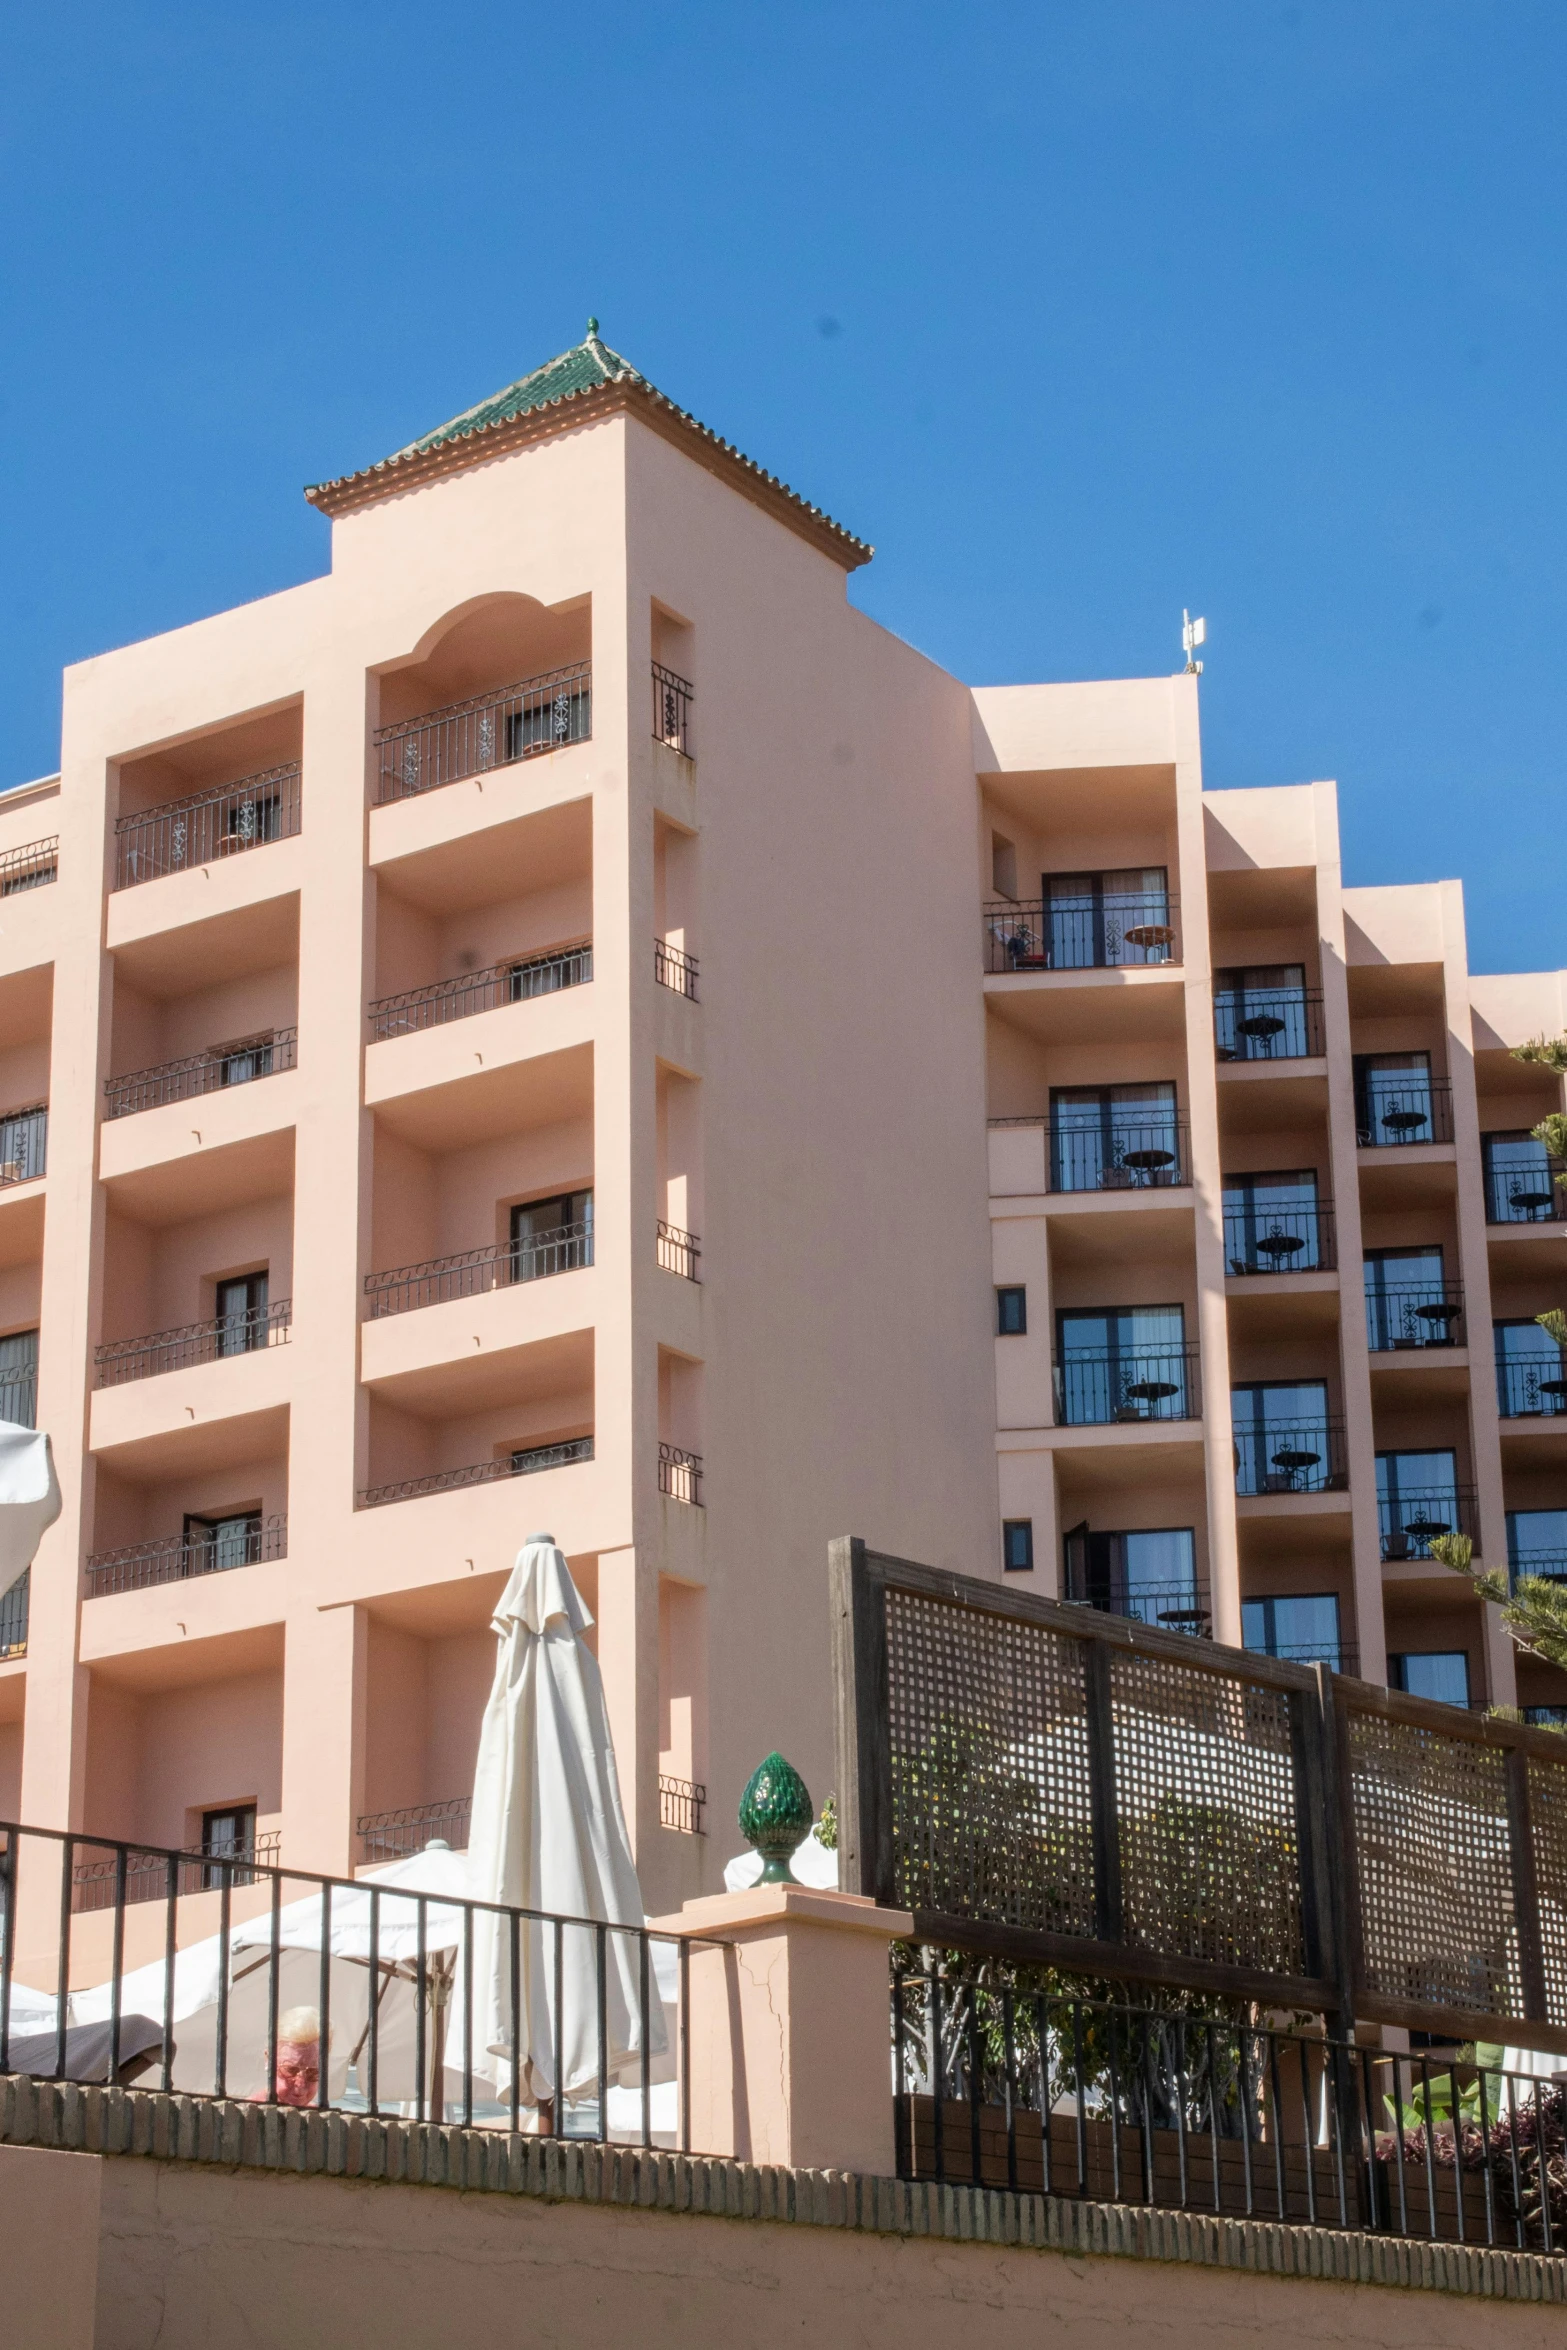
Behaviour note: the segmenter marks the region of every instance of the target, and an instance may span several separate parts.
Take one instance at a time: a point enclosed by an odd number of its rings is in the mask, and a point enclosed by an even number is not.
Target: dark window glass
[[[514,1281],[525,1281],[593,1264],[593,1191],[585,1190],[514,1206],[510,1212],[511,1240],[511,1276]]]
[[[1567,1578],[1567,1509],[1511,1510],[1507,1514],[1507,1529],[1509,1564],[1514,1575]]]
[[[1308,1169],[1225,1176],[1223,1190],[1226,1265],[1232,1275],[1318,1270],[1323,1264],[1316,1170]]]
[[[1482,1138],[1482,1154],[1489,1222],[1538,1222],[1552,1220],[1562,1213],[1563,1199],[1555,1184],[1547,1147],[1527,1131],[1486,1134]]]
[[[1129,964],[1156,964],[1168,961],[1173,943],[1166,868],[1140,868],[1091,873],[1042,875],[1047,957],[1052,969]]]
[[[1440,1246],[1367,1251],[1364,1272],[1368,1346],[1374,1351],[1456,1343],[1460,1318],[1458,1297],[1446,1287],[1444,1252]]]
[[[1467,1705],[1469,1696],[1468,1660],[1464,1651],[1452,1652],[1408,1652],[1388,1656],[1389,1685],[1408,1694],[1461,1706]]]
[[[1097,1088],[1053,1088],[1051,1095],[1051,1190],[1072,1191],[1172,1185],[1185,1180],[1180,1158],[1176,1086],[1170,1081]]]
[[[1242,1601],[1244,1647],[1267,1655],[1305,1662],[1322,1661],[1340,1670],[1339,1602],[1334,1593],[1281,1595]]]
[[[1560,1415],[1567,1407],[1567,1369],[1558,1343],[1533,1319],[1496,1322],[1494,1332],[1499,1412],[1506,1418]]]
[[[1213,974],[1216,1046],[1220,1059],[1300,1058],[1310,1052],[1304,966],[1290,965],[1221,969]]]
[[[1189,1528],[1093,1531],[1085,1522],[1065,1535],[1067,1598],[1148,1624],[1193,1632],[1205,1630],[1209,1619],[1197,1587],[1194,1531]]]
[[[999,1335],[1020,1335],[1026,1333],[1026,1287],[1000,1287],[996,1290],[997,1310],[997,1327]]]
[[[1059,1400],[1063,1424],[1093,1424],[1119,1420],[1184,1418],[1187,1414],[1188,1383],[1182,1306],[1062,1311],[1058,1318]]]
[[[1435,1140],[1429,1053],[1425,1051],[1356,1055],[1353,1063],[1359,1140],[1363,1145]]]
[[[250,1859],[254,1858],[256,1841],[256,1807],[251,1805],[204,1812],[202,1822],[201,1851],[214,1862]],[[238,1870],[227,1871],[215,1866],[202,1870],[203,1887],[219,1887],[226,1878],[230,1884],[250,1883],[249,1873]]]
[[[36,1426],[36,1392],[39,1332],[35,1329],[13,1333],[0,1339],[0,1421],[30,1428]]]
[[[1327,1385],[1322,1381],[1254,1383],[1232,1389],[1232,1428],[1235,1451],[1237,1492],[1242,1495],[1329,1490],[1337,1474],[1330,1439]]]
[[[1017,1520],[1004,1523],[1004,1568],[1010,1572],[1032,1571],[1034,1565],[1032,1520]]]
[[[1460,1530],[1456,1454],[1450,1449],[1378,1453],[1376,1457],[1378,1504],[1383,1556],[1388,1559],[1427,1557],[1429,1540],[1435,1535]]]
[[[265,1344],[268,1307],[269,1276],[261,1272],[216,1283],[217,1350],[220,1358],[239,1354]]]

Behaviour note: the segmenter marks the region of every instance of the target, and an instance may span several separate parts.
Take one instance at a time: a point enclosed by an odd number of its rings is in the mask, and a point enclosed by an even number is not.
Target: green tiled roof
[[[673,402],[599,338],[597,320],[590,317],[584,341],[429,432],[374,466],[306,489],[306,497],[326,513],[337,514],[512,447],[555,428],[545,411],[557,411],[561,430],[576,421],[576,403],[584,422],[603,409],[629,406],[647,422],[850,569],[870,560],[873,549]]]

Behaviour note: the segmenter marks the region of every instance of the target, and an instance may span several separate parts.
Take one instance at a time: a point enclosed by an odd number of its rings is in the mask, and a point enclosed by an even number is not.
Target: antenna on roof
[[[1201,675],[1204,663],[1194,658],[1196,648],[1204,644],[1206,635],[1206,621],[1201,617],[1194,619],[1183,607],[1182,646],[1186,656],[1185,674]]]

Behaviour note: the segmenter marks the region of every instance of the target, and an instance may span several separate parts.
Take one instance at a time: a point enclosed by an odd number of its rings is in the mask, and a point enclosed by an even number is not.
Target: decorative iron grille
[[[440,1025],[512,1003],[529,1000],[591,981],[593,974],[592,943],[584,942],[536,956],[498,963],[481,970],[374,1001],[367,1007],[373,1041],[378,1041]]]
[[[1393,1147],[1453,1141],[1451,1084],[1416,1075],[1406,1085],[1382,1082],[1371,1096],[1361,1101],[1357,1110],[1357,1143],[1360,1148]]]
[[[510,1453],[481,1462],[359,1491],[359,1507],[368,1508],[498,1481],[507,1478],[593,1460],[595,1439],[590,1435],[544,1445],[518,1448]]]
[[[437,1802],[359,1816],[356,1823],[365,1862],[370,1863],[406,1857],[423,1850],[430,1842],[443,1841],[454,1850],[466,1850],[469,1842],[472,1796],[461,1796]]]
[[[657,983],[685,996],[693,1002],[698,1000],[699,965],[696,958],[660,938],[656,938],[654,944],[654,975]]]
[[[592,738],[592,665],[585,662],[550,671],[377,730],[373,738],[378,754],[377,801],[383,804]]]
[[[983,931],[986,972],[997,974],[1088,968],[1164,966],[1182,961],[1178,898],[1161,888],[1095,894],[1092,900],[992,902],[984,906]]]
[[[513,1244],[499,1244],[365,1276],[364,1287],[371,1319],[379,1319],[432,1304],[468,1297],[590,1266],[593,1261],[593,1224],[573,1223],[537,1232]]]
[[[694,1506],[702,1506],[703,1456],[661,1440],[658,1449],[658,1490],[666,1496]]]
[[[58,877],[58,835],[46,838],[5,852],[0,857],[0,898],[55,882]]]
[[[265,1520],[255,1515],[242,1532],[229,1531],[171,1536],[89,1556],[86,1562],[88,1598],[111,1595],[283,1558],[287,1555],[287,1516],[280,1513]]]
[[[655,661],[652,665],[653,708],[653,737],[683,756],[690,757],[690,708],[695,691],[690,683]]]
[[[695,1835],[704,1833],[703,1812],[707,1802],[706,1786],[660,1773],[658,1783],[660,1824],[681,1833]]]
[[[116,820],[116,890],[297,835],[301,828],[301,771],[296,762],[253,775],[218,789],[208,789],[150,809],[121,816]]]
[[[45,1175],[47,1164],[48,1105],[39,1105],[0,1116],[0,1188],[35,1180]]]
[[[1216,1055],[1220,1061],[1279,1060],[1321,1056],[1325,1050],[1321,991],[1292,986],[1261,990],[1248,986],[1241,989],[1216,987],[1214,1008]]]
[[[659,1265],[692,1281],[699,1281],[700,1246],[696,1237],[659,1219],[657,1223],[656,1254]]]
[[[110,1120],[153,1107],[201,1096],[295,1068],[297,1061],[297,1030],[293,1027],[270,1030],[148,1069],[105,1080],[105,1118]]]
[[[30,1567],[0,1595],[0,1659],[24,1655],[27,1651],[30,1608]]]
[[[281,1299],[236,1315],[218,1316],[188,1326],[97,1346],[95,1353],[98,1387],[109,1387],[193,1365],[245,1354],[289,1342],[291,1322],[291,1299]]]
[[[255,1883],[254,1868],[276,1867],[280,1861],[281,1831],[266,1831],[249,1840],[211,1849],[191,1847],[175,1856],[129,1849],[125,1855],[122,1892],[119,1860],[113,1857],[73,1864],[71,1909],[77,1914],[116,1909],[122,1899],[126,1906],[210,1890],[221,1882],[235,1888]]]

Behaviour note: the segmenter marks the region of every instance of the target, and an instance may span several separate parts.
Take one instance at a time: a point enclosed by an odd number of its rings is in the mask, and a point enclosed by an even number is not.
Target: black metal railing
[[[1527,1130],[1489,1133],[1481,1138],[1483,1146],[1507,1144],[1521,1146],[1525,1164],[1485,1164],[1486,1221],[1497,1224],[1554,1222],[1567,1219],[1567,1164],[1546,1151]]]
[[[1274,990],[1245,990],[1243,996],[1216,989],[1214,1006],[1216,1054],[1221,1061],[1285,1060],[1321,1056],[1325,1050],[1321,991],[1287,987]]]
[[[1508,1570],[1509,1587],[1515,1589],[1519,1578],[1532,1578],[1567,1581],[1567,1551],[1555,1550],[1526,1550],[1515,1552],[1509,1561]]]
[[[56,882],[58,875],[58,836],[51,836],[0,854],[0,898]]]
[[[126,888],[299,834],[301,827],[301,771],[298,763],[291,763],[116,819],[115,889]]]
[[[660,1824],[683,1834],[699,1835],[704,1833],[703,1814],[707,1801],[706,1785],[660,1774],[658,1780]]]
[[[365,1276],[364,1287],[369,1304],[368,1319],[384,1318],[428,1305],[460,1299],[590,1266],[593,1262],[593,1225],[585,1222],[562,1225],[532,1235],[513,1244],[498,1244]]]
[[[1440,1277],[1402,1280],[1366,1290],[1368,1346],[1374,1352],[1395,1351],[1428,1346],[1458,1346],[1465,1343],[1462,1284]]]
[[[1274,1641],[1266,1645],[1247,1643],[1247,1652],[1289,1662],[1310,1664],[1323,1663],[1333,1671],[1353,1675],[1359,1674],[1359,1652],[1355,1644],[1334,1638],[1327,1638],[1316,1641]]]
[[[0,1372],[0,1421],[28,1428],[36,1427],[37,1369],[35,1365]]]
[[[1107,893],[1095,907],[1055,904],[1043,900],[987,903],[982,916],[986,971],[993,974],[1067,969],[1158,966],[1181,962],[1177,897],[1151,892]]]
[[[657,983],[694,1001],[698,1000],[699,966],[696,957],[660,938],[654,940],[654,975]]]
[[[270,1030],[167,1063],[105,1080],[105,1119],[110,1120],[153,1107],[198,1097],[296,1068],[297,1062],[297,1028],[290,1027]]]
[[[384,804],[592,738],[592,664],[582,661],[432,710],[414,719],[376,729],[373,740],[378,756],[377,802]]]
[[[0,2073],[131,2086],[189,2097],[506,2129],[548,2137],[689,2150],[687,1937],[472,1899],[439,1880],[434,1891],[283,1868],[261,1847],[199,1853],[0,1823]],[[158,1954],[131,1976],[123,1968],[131,1884],[164,1905],[163,1933],[137,1936]],[[197,1941],[213,1943],[215,1989],[192,2014],[180,1954]],[[90,1950],[76,1940],[74,1892],[80,1882],[113,1918],[108,1934],[95,1926]],[[98,1952],[100,2023],[72,2024],[72,1993]],[[37,2006],[21,2007],[24,1980],[41,1975],[50,2022],[40,2030]],[[41,1924],[22,1976],[18,1914]]]
[[[1545,1356],[1538,1359],[1509,1359],[1497,1354],[1496,1365],[1499,1416],[1508,1419],[1560,1416],[1567,1411],[1567,1360]]]
[[[149,1335],[102,1344],[95,1349],[98,1387],[109,1387],[199,1364],[255,1352],[290,1341],[291,1299],[281,1299],[239,1314],[213,1317],[194,1324]]]
[[[368,1508],[499,1481],[513,1476],[530,1474],[593,1460],[595,1439],[590,1435],[543,1445],[519,1448],[489,1460],[359,1491],[359,1507]]]
[[[1261,1426],[1238,1419],[1233,1425],[1236,1495],[1247,1497],[1281,1493],[1304,1493],[1344,1489],[1348,1481],[1344,1421],[1328,1417],[1309,1417],[1297,1423]]]
[[[1178,1187],[1189,1181],[1188,1122],[1173,1115],[1140,1123],[1126,1123],[1117,1117],[1109,1128],[1068,1126],[1053,1120],[1049,1132],[1049,1189],[1060,1193]]]
[[[7,1113],[0,1121],[0,1188],[41,1178],[45,1174],[47,1165],[48,1109],[47,1104]]]
[[[1475,1494],[1471,1488],[1442,1487],[1401,1493],[1395,1497],[1379,1495],[1378,1510],[1381,1557],[1386,1561],[1428,1559],[1430,1540],[1443,1533],[1456,1532],[1477,1538],[1478,1528]]]
[[[1155,1346],[1076,1352],[1055,1362],[1054,1377],[1057,1422],[1063,1426],[1126,1422],[1187,1420],[1200,1417],[1198,1346],[1190,1343],[1178,1346]]]
[[[1153,1627],[1201,1636],[1210,1635],[1212,1626],[1211,1600],[1207,1586],[1198,1579],[1157,1584],[1139,1583],[1118,1587],[1113,1576],[1108,1591],[1091,1590],[1088,1579],[1075,1572],[1069,1574],[1065,1597],[1069,1604],[1091,1607],[1100,1612]]]
[[[1567,2245],[1567,2176],[1562,2157],[1567,2088],[1546,2075],[1476,2065],[1472,2051],[1387,2054],[1316,2032],[1263,2028],[1234,2002],[1210,2002],[1207,2014],[1052,1993],[1003,1964],[926,1950],[894,1968],[891,1987],[896,2163],[901,2178],[1554,2253]]]
[[[74,1914],[98,1912],[164,1898],[169,1888],[170,1863],[164,1855],[130,1852],[122,1874],[117,1856],[76,1863],[73,1867],[71,1908]],[[232,1889],[253,1885],[256,1867],[277,1867],[281,1850],[281,1832],[274,1830],[247,1838],[225,1840],[210,1847],[186,1847],[176,1856],[176,1896],[218,1889],[225,1885]]]
[[[661,1494],[691,1505],[702,1506],[703,1457],[693,1452],[661,1440],[658,1447],[658,1487]]]
[[[0,1595],[0,1660],[26,1655],[30,1612],[30,1567]]]
[[[1405,1086],[1378,1085],[1369,1098],[1362,1098],[1357,1107],[1357,1144],[1362,1148],[1451,1142],[1453,1136],[1451,1087],[1444,1081],[1422,1079]]]
[[[694,1282],[700,1281],[699,1267],[701,1252],[697,1237],[658,1218],[656,1230],[656,1255],[658,1265]]]
[[[695,689],[690,683],[655,661],[652,665],[652,730],[654,738],[684,756],[690,757],[690,711]]]
[[[1557,1729],[1567,1731],[1567,1704],[1552,1703],[1526,1706],[1521,1709],[1522,1718],[1526,1726]]]
[[[467,1850],[471,1825],[472,1795],[464,1795],[436,1802],[358,1816],[356,1823],[364,1862],[373,1863],[407,1857],[438,1841],[457,1851]]]
[[[89,1556],[86,1561],[87,1597],[93,1598],[127,1592],[279,1559],[287,1556],[287,1516],[280,1513],[264,1520],[256,1518],[241,1530],[232,1527],[166,1537]]]
[[[591,942],[581,942],[522,960],[504,961],[474,972],[373,1001],[368,1008],[372,1040],[377,1041],[426,1029],[517,1002],[530,1000],[591,981],[594,972]]]
[[[1333,1208],[1328,1202],[1276,1208],[1259,1203],[1255,1207],[1224,1210],[1224,1238],[1226,1273],[1233,1277],[1280,1273],[1301,1273],[1332,1269],[1337,1263]]]

